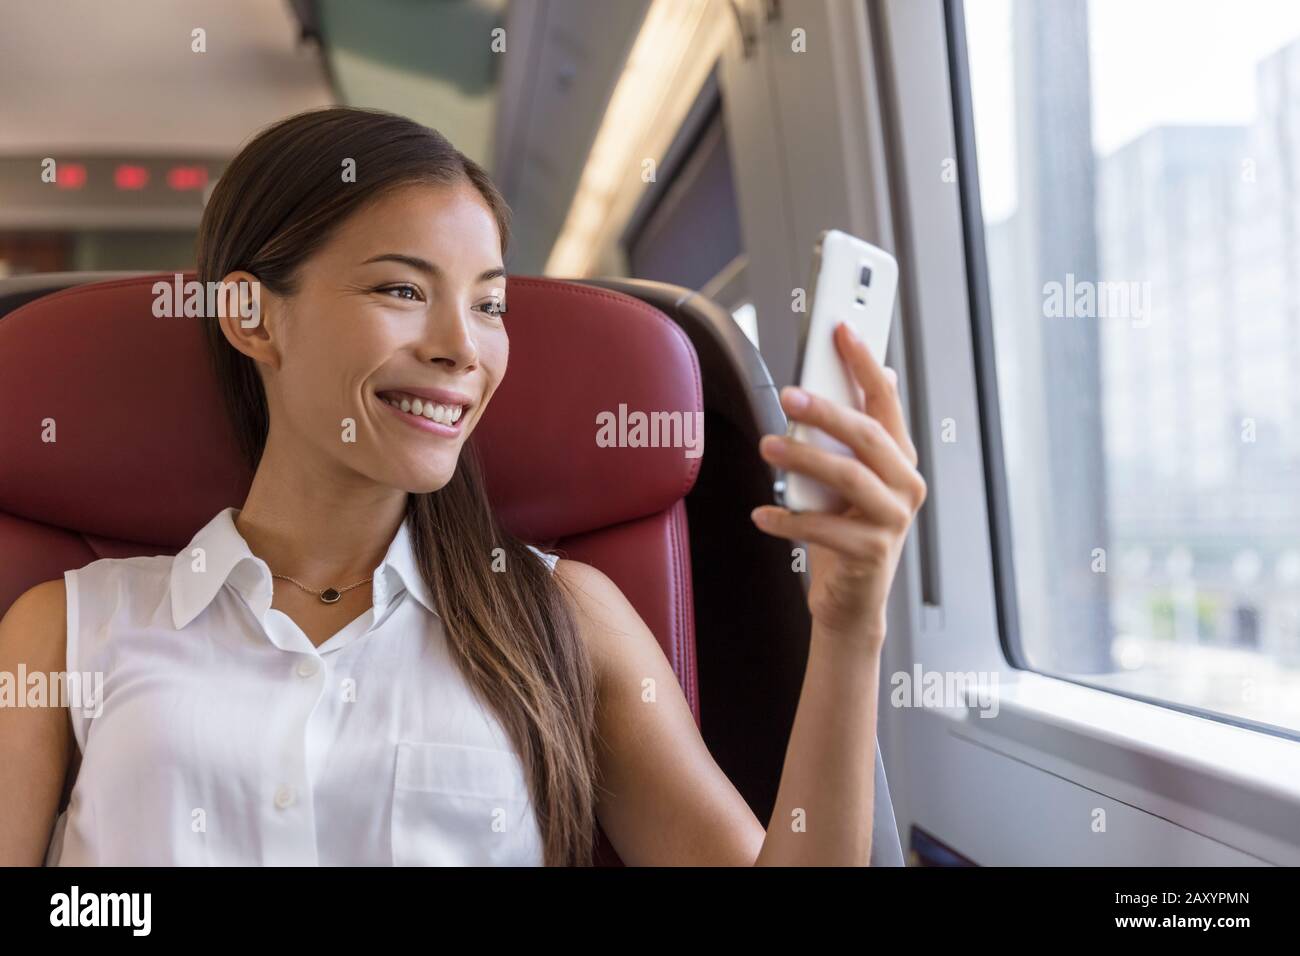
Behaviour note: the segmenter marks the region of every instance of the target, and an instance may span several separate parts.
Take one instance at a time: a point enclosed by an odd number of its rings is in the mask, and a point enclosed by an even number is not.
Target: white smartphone
[[[847,322],[867,345],[872,355],[883,365],[894,309],[898,276],[897,262],[890,254],[858,238],[837,230],[827,230],[820,235],[814,252],[811,291],[801,332],[794,381],[804,390],[843,405],[857,406],[857,387],[834,342],[834,330],[841,321]],[[792,511],[841,511],[846,505],[840,494],[798,472],[779,472],[774,491],[777,502]],[[818,429],[792,420],[787,435],[841,454],[853,455],[851,449]]]

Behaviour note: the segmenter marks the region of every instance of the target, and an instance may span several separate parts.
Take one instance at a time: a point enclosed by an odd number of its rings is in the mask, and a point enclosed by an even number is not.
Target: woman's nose
[[[419,356],[422,362],[442,362],[456,368],[473,366],[478,361],[478,347],[470,321],[458,311],[447,310],[443,313],[431,315],[419,348]]]

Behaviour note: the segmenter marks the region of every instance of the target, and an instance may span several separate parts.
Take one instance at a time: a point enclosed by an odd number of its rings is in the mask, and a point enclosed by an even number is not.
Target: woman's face
[[[299,268],[297,294],[284,300],[262,291],[263,343],[275,358],[263,365],[271,423],[268,447],[281,442],[297,461],[312,460],[415,494],[441,489],[451,479],[461,450],[506,372],[509,342],[500,312],[505,306],[505,279],[496,219],[477,190],[468,183],[452,186],[413,185],[392,191],[345,220],[326,245]]]

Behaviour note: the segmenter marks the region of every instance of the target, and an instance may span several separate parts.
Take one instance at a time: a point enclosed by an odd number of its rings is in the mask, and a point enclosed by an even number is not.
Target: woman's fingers
[[[860,461],[876,472],[889,486],[906,490],[918,479],[912,462],[880,421],[864,413],[802,390],[786,389],[781,392],[782,404],[790,418],[816,428],[850,448]],[[796,398],[797,393],[805,396],[802,403]]]
[[[892,540],[891,533],[863,523],[845,519],[841,516],[818,512],[795,513],[781,507],[768,505],[753,509],[753,517],[759,529],[771,535],[802,543],[821,545],[838,553],[867,565],[877,563],[886,556]]]
[[[803,442],[774,435],[765,435],[760,442],[760,451],[765,459],[785,470],[800,473],[838,491],[845,500],[858,509],[875,524],[891,528],[905,528],[924,497],[924,487],[913,487],[910,482],[896,490],[887,485],[880,475],[857,458],[834,452]]]
[[[877,362],[865,343],[857,337],[846,322],[836,329],[838,350],[864,392],[865,412],[882,423],[914,467],[918,461],[917,452],[908,432],[902,411],[897,386],[897,374]]]

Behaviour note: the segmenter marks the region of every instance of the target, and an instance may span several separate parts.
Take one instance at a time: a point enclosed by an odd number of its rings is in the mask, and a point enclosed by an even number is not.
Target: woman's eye
[[[495,317],[502,317],[506,312],[505,305],[497,300],[492,300],[482,305],[486,313]]]
[[[383,287],[377,290],[378,291],[389,294],[396,294],[395,297],[406,299],[409,301],[420,301],[420,291],[417,287],[406,284]]]

